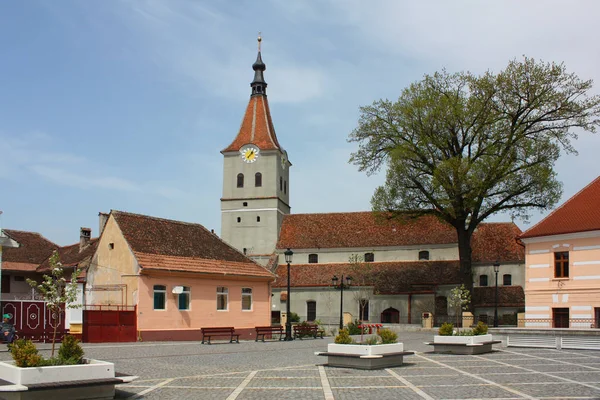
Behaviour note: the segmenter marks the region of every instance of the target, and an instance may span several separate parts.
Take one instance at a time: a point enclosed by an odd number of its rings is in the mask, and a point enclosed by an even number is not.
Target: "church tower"
[[[231,144],[220,152],[224,155],[223,184],[223,194],[221,200],[221,238],[261,264],[266,265],[270,256],[274,251],[278,238],[283,216],[290,213],[289,196],[289,168],[291,164],[288,159],[286,151],[279,145],[271,117],[266,93],[267,85],[263,77],[266,66],[261,59],[261,37],[258,36],[258,56],[252,67],[254,71],[254,78],[251,84],[251,96],[243,118],[239,132]]]

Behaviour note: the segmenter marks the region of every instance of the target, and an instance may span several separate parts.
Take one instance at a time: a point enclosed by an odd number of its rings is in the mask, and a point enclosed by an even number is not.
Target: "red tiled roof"
[[[27,263],[13,262],[8,262],[2,261],[2,270],[4,271],[8,271],[31,272],[35,272],[37,267],[38,267],[38,264]]]
[[[58,249],[60,261],[65,269],[69,269],[75,267],[83,270],[79,278],[84,278],[86,271],[90,264],[92,258],[98,246],[99,238],[92,238],[89,242],[80,252],[80,244],[78,243],[71,245],[62,247]],[[38,267],[37,272],[45,273],[50,271],[50,266],[49,259],[47,259]]]
[[[509,223],[481,223],[478,227],[473,235],[471,243],[472,251],[472,262],[477,263],[492,263],[496,261],[507,263],[507,262],[524,263],[525,257],[524,247],[518,244],[516,240],[521,233],[521,229],[515,224],[511,222]]]
[[[263,95],[255,95],[250,98],[239,132],[233,142],[221,152],[239,151],[242,146],[250,143],[254,144],[262,150],[281,150],[280,146],[277,139],[270,112],[267,97]]]
[[[7,265],[11,265],[21,271],[29,270],[33,272],[39,265],[51,255],[53,251],[60,246],[48,240],[38,233],[5,229],[4,231],[8,237],[18,242],[20,246],[17,248],[3,248],[2,258],[3,262],[3,269],[8,269]],[[11,264],[8,263],[16,263],[21,265]]]
[[[525,297],[523,288],[520,286],[498,286],[498,305],[504,307],[525,307]],[[490,286],[488,287],[475,287],[472,299],[473,306],[478,307],[495,307],[495,286]]]
[[[576,194],[542,220],[522,234],[520,238],[529,238],[580,232],[600,230],[600,188],[600,176],[599,176]]]
[[[374,212],[348,212],[346,213],[294,214],[284,216],[277,245],[277,249],[322,248],[341,248],[395,246],[436,244],[448,244],[456,242],[456,234],[454,228],[433,216],[424,216],[417,219],[407,219],[406,221],[392,220],[377,217]]]
[[[288,248],[297,249],[318,248],[369,248],[389,246],[398,246],[448,244],[458,243],[455,228],[433,216],[423,216],[402,221],[379,218],[374,212],[347,212],[349,213],[293,214],[284,216],[277,248],[281,250]],[[472,238],[472,262],[492,262],[497,260],[503,262],[524,262],[524,249],[515,242],[521,231],[514,223],[481,223]]]
[[[153,254],[166,256],[183,257],[229,261],[244,263],[253,262],[237,250],[227,244],[216,235],[199,224],[189,223],[112,210],[111,213],[114,217],[124,236],[132,250],[137,253]]]
[[[135,255],[142,270],[153,270],[177,272],[187,272],[209,274],[213,274],[225,276],[242,276],[268,278],[273,281],[274,275],[261,266],[251,261],[245,262],[239,262],[209,259],[160,255],[135,252]]]
[[[372,272],[373,280],[371,284],[375,286],[376,291],[382,293],[402,293],[420,290],[414,286],[430,286],[460,283],[459,261],[416,261],[414,262],[379,262],[367,263],[373,268]],[[330,286],[333,275],[351,274],[351,268],[349,263],[329,263],[327,264],[295,264],[290,266],[291,276],[291,283],[293,287]],[[287,287],[287,265],[280,265],[276,270],[277,278],[273,287]]]

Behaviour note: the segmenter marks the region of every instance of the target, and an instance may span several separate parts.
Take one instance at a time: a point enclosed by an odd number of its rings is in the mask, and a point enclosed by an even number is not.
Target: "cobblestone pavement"
[[[139,376],[138,380],[126,385],[119,385],[118,398],[145,399],[326,399],[517,399],[600,399],[600,352],[594,351],[497,347],[497,351],[485,355],[467,356],[434,354],[422,343],[431,339],[431,333],[410,332],[400,334],[406,349],[416,351],[415,355],[405,357],[405,364],[401,367],[370,371],[325,367],[326,358],[314,355],[315,351],[324,351],[331,338],[288,342],[249,342],[202,345],[198,342],[176,342],[85,345],[86,356],[114,362],[118,371]],[[0,360],[9,358],[8,353],[0,353]]]

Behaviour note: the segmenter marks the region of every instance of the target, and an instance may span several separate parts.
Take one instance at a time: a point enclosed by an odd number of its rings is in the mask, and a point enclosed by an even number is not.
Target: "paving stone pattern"
[[[351,399],[537,399],[600,399],[600,352],[595,351],[497,347],[495,353],[473,356],[459,356],[434,354],[422,343],[430,340],[431,333],[409,332],[400,335],[406,349],[416,351],[415,355],[406,357],[403,367],[370,371],[325,367],[326,358],[314,355],[318,351],[325,351],[332,338],[287,342],[249,342],[203,345],[197,342],[144,343],[84,345],[86,356],[114,362],[118,371],[139,376],[138,380],[119,387],[117,398],[122,399],[251,399],[255,400],[316,399],[322,400]],[[4,351],[0,356],[0,360],[10,359],[10,355]],[[49,346],[41,345],[42,353],[47,356]]]

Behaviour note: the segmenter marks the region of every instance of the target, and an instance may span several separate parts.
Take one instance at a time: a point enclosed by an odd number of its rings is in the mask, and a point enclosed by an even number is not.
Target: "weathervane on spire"
[[[258,39],[257,37],[258,45],[258,50],[260,53],[261,49],[261,43],[262,39],[261,35],[261,31],[259,31],[258,34]]]

